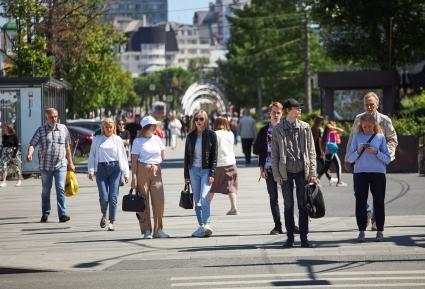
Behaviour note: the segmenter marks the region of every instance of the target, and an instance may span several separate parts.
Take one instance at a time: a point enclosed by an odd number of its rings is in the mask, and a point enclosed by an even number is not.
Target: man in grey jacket
[[[287,233],[287,240],[284,245],[285,249],[293,247],[294,241],[294,229],[295,225],[294,218],[294,204],[293,187],[295,181],[299,216],[299,226],[301,243],[301,247],[308,248],[313,248],[312,244],[308,240],[308,216],[303,207],[304,202],[303,194],[305,185],[309,182],[316,182],[316,155],[313,137],[311,132],[311,128],[309,124],[300,120],[301,111],[302,105],[294,99],[288,99],[283,105],[286,115],[286,119],[282,120],[273,130],[272,141],[272,170],[275,181],[282,186],[284,202],[284,209],[285,225]]]
[[[241,136],[242,148],[245,158],[246,164],[250,164],[251,162],[251,155],[252,145],[257,133],[256,128],[256,123],[254,119],[249,115],[249,110],[245,109],[242,117],[239,122],[238,131],[239,135]]]

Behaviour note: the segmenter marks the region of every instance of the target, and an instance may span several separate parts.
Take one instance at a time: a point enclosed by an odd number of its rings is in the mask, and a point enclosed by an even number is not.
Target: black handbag
[[[189,184],[185,184],[185,186],[183,190],[181,191],[180,198],[179,206],[182,208],[187,209],[193,209],[193,193],[191,193]]]
[[[122,205],[122,209],[123,211],[134,212],[143,212],[145,209],[146,204],[146,200],[144,194],[138,191],[137,190],[135,194],[133,194],[133,188],[131,188],[129,192],[129,194],[123,196]]]

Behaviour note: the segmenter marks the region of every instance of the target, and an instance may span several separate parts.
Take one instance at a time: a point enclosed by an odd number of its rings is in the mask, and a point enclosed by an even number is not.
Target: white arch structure
[[[227,101],[221,91],[218,87],[211,83],[207,83],[195,82],[188,88],[183,97],[182,102],[181,109],[184,115],[193,115],[193,113],[201,108],[201,105],[207,104],[208,105],[212,105],[216,108],[217,112],[226,112],[226,107]]]

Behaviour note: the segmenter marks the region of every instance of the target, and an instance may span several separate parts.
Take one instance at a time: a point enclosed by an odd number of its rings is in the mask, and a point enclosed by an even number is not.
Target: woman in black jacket
[[[214,173],[217,163],[217,137],[214,131],[208,129],[208,116],[206,112],[201,110],[195,113],[192,120],[192,131],[188,134],[185,145],[184,168],[184,172],[185,182],[191,184],[192,189],[194,196],[195,210],[199,226],[197,230],[191,236],[198,237],[208,237],[212,235],[213,231],[210,225],[210,203],[208,197],[211,186],[214,181]]]

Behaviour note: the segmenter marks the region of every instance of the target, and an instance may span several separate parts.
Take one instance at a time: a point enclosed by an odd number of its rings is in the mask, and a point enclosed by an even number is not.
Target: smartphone
[[[369,147],[371,145],[368,143],[362,143],[362,144],[365,149]]]

